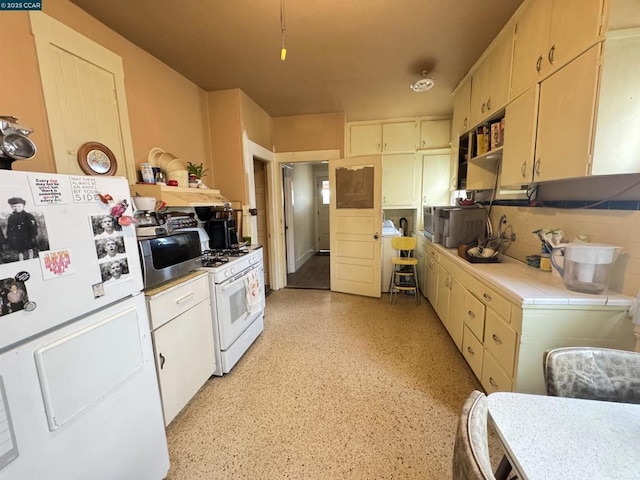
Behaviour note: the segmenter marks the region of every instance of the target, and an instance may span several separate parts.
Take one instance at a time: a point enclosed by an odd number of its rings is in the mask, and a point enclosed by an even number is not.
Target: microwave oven
[[[471,206],[459,206],[435,207],[435,213],[434,211],[435,223],[432,242],[441,244],[446,248],[456,248],[461,245],[477,241],[478,237],[484,234],[486,230],[487,220],[487,211],[482,207],[475,205]]]
[[[200,236],[197,231],[181,231],[168,235],[140,238],[138,242],[144,283],[144,288],[148,289],[165,282],[179,277],[197,269],[201,266],[200,258],[202,254]]]

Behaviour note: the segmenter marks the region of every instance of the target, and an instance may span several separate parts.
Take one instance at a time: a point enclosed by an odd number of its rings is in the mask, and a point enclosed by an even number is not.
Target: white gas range
[[[258,246],[244,247],[225,250],[208,250],[203,253],[201,269],[209,272],[213,321],[214,344],[216,360],[215,376],[228,373],[264,329],[264,316],[265,300],[263,258],[262,247]]]

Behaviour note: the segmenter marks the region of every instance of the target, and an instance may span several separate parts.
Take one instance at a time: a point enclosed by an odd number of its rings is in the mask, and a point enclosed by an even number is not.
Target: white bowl
[[[155,197],[141,196],[133,196],[132,199],[134,205],[137,210],[154,211],[155,209],[156,200]]]

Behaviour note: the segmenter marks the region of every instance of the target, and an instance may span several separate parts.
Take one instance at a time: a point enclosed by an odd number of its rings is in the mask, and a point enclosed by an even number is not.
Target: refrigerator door
[[[125,178],[63,175],[0,170],[0,352],[30,338],[127,297],[142,290],[142,279],[134,225],[121,226],[118,220],[120,212],[112,212],[112,208],[124,201],[127,205],[123,215],[133,215],[128,184]],[[111,203],[105,204],[99,195],[112,199]]]
[[[158,480],[165,477],[170,467],[144,296],[140,294],[34,339],[0,355],[0,449],[0,477],[4,480],[42,479],[123,479]]]

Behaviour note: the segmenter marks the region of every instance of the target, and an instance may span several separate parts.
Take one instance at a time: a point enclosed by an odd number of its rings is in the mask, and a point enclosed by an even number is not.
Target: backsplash
[[[491,217],[494,233],[498,233],[498,225],[501,215],[507,215],[506,233],[515,232],[517,239],[508,245],[504,253],[511,257],[524,262],[527,255],[539,254],[541,247],[539,239],[532,232],[540,228],[562,229],[568,241],[580,234],[586,235],[592,243],[600,243],[618,246],[624,249],[616,263],[611,283],[611,289],[634,297],[640,289],[640,211],[620,210],[602,210],[503,206],[493,205],[491,212]]]

